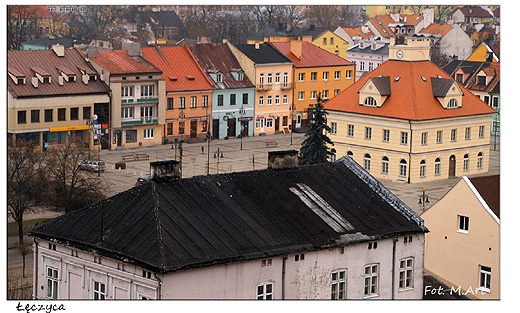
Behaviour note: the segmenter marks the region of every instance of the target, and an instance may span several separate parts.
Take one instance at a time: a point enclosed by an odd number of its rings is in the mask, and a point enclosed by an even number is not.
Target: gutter
[[[35,237],[34,239],[33,258],[34,267],[33,278],[33,291],[32,298],[33,300],[37,300],[38,280],[39,275],[38,266],[38,241]]]
[[[393,240],[392,259],[392,268],[391,272],[392,278],[392,295],[391,299],[394,300],[395,300],[395,269],[396,245],[397,240],[398,242],[398,237],[395,237]]]
[[[282,300],[285,300],[285,282],[286,266],[286,262],[288,258],[288,256],[286,255],[283,256],[282,265]]]

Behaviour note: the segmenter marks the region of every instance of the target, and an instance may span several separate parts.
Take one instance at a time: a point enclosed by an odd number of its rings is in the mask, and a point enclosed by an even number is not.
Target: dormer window
[[[222,82],[223,78],[223,77],[222,73],[217,73],[216,78],[216,82],[220,82],[218,83]]]
[[[457,108],[458,106],[458,101],[455,99],[450,99],[448,103],[447,108]]]
[[[485,86],[486,84],[486,76],[479,76],[481,75],[477,76],[477,85],[480,85]]]
[[[373,107],[377,106],[377,101],[372,97],[367,97],[364,102],[364,105],[367,106],[375,106]]]

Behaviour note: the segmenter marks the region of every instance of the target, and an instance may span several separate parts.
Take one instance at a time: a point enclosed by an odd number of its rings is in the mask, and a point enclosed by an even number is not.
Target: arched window
[[[483,153],[481,152],[479,152],[477,156],[477,169],[480,170],[483,168]]]
[[[464,156],[463,165],[463,171],[468,171],[469,169],[469,154],[465,154]]]
[[[440,175],[440,170],[441,162],[440,158],[436,158],[435,161],[435,175],[438,176]]]
[[[384,156],[382,159],[382,174],[388,174],[388,172],[389,160],[387,156]]]
[[[367,97],[366,99],[365,97],[364,105],[369,106],[377,106],[377,104],[376,100],[372,97]]]
[[[420,177],[422,178],[426,177],[426,162],[425,160],[421,160],[420,165]]]
[[[406,160],[402,159],[400,162],[400,166],[399,175],[401,177],[406,177],[407,171],[407,164]]]
[[[348,151],[347,154],[347,156],[352,158],[353,156],[353,152],[352,151]]]
[[[450,99],[448,103],[448,106],[446,107],[451,108],[457,108],[458,106],[458,101],[455,99]]]
[[[371,164],[370,161],[371,163],[371,158],[370,153],[369,155],[368,153],[364,155],[364,167],[366,171],[370,171]]]
[[[331,162],[337,161],[336,160],[336,150],[333,148],[332,147],[331,151],[333,154],[331,156]]]

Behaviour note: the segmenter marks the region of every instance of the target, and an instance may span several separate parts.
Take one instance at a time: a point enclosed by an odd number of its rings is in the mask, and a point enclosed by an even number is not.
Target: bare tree
[[[80,38],[93,38],[106,32],[111,27],[115,25],[127,13],[132,9],[128,6],[102,5],[90,5],[88,6],[82,6],[81,11],[78,5],[78,10],[72,13],[69,24],[71,35]]]
[[[308,17],[315,23],[316,27],[330,29],[335,29],[338,25],[338,23],[341,19],[341,10],[338,10],[338,7],[334,5],[317,5],[311,6],[308,10]]]
[[[436,16],[435,21],[437,23],[446,23],[450,18],[449,14],[450,14],[455,7],[456,6],[450,5],[438,5],[437,8],[437,14],[434,15]]]
[[[75,138],[69,138],[69,141],[63,145],[49,149],[48,171],[50,175],[51,187],[47,198],[67,213],[78,208],[97,202],[105,198],[104,191],[108,189],[108,185],[103,177],[91,172],[80,170],[79,165],[83,160],[87,159],[90,152],[82,147],[81,142]]]
[[[38,15],[34,6],[20,5],[9,5],[7,8],[8,23],[7,32],[7,48],[10,50],[17,50],[21,49],[23,43],[32,39],[36,38],[36,22]]]
[[[15,144],[11,143],[8,147],[7,162],[8,167],[7,172],[7,205],[8,213],[18,225],[18,233],[19,245],[23,246],[23,227],[24,213],[32,210],[43,203],[44,199],[42,195],[48,184],[45,169],[45,165],[46,157],[44,153],[40,152],[36,144],[22,140],[18,140]]]

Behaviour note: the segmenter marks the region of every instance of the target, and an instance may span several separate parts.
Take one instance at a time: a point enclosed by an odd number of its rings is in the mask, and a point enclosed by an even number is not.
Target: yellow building
[[[290,59],[293,64],[294,87],[293,92],[294,105],[293,109],[294,127],[297,128],[307,124],[308,118],[308,109],[316,104],[318,94],[321,94],[322,99],[327,100],[337,95],[346,88],[352,85],[355,80],[355,64],[334,54],[320,48],[308,42],[293,40],[290,42],[276,42],[272,44],[275,48]]]
[[[499,57],[492,48],[492,47],[483,42],[483,43],[480,44],[466,60],[466,61],[487,62],[499,62]]]
[[[458,176],[486,173],[488,168],[490,141],[490,124],[494,110],[458,83],[429,60],[429,39],[408,37],[399,37],[391,40],[389,50],[389,60],[359,80],[337,96],[325,103],[325,108],[328,112],[328,122],[333,130],[329,137],[333,141],[337,157],[348,155],[377,178],[397,180],[413,183],[435,180]]]
[[[500,194],[499,189],[500,175],[469,178],[465,176],[441,199],[421,215],[430,232],[426,234],[425,251],[425,268],[446,280],[454,286],[455,292],[465,294],[471,298],[500,300]]]
[[[266,135],[290,131],[289,123],[290,117],[290,109],[293,102],[292,91],[293,87],[292,66],[292,62],[269,43],[263,43],[236,45],[227,43],[247,76],[256,85],[255,100],[255,122],[254,135]]]
[[[103,149],[108,148],[108,117],[106,113],[110,100],[108,87],[99,77],[91,65],[86,62],[82,53],[75,49],[66,49],[61,45],[54,45],[50,50],[9,50],[7,54],[8,89],[7,98],[7,126],[8,136],[12,139],[22,139],[33,142],[42,147],[67,143],[73,137],[79,138],[83,143],[85,147],[93,148],[94,136],[90,123],[95,114],[98,118],[97,122],[102,126],[99,132]]]

